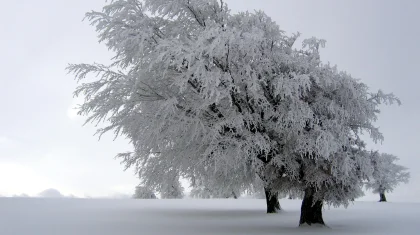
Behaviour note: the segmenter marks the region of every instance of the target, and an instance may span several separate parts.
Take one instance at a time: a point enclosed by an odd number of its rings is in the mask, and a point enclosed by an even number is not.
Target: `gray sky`
[[[77,117],[72,107],[80,101],[71,97],[76,84],[72,76],[65,73],[67,63],[107,62],[111,56],[104,45],[98,44],[94,28],[81,21],[85,12],[94,9],[98,10],[105,4],[105,0],[37,0],[7,1],[2,5],[4,10],[0,16],[0,70],[2,74],[0,78],[0,195],[26,194],[35,195],[47,188],[55,188],[65,195],[72,194],[79,196],[111,196],[122,193],[131,194],[138,181],[131,170],[124,172],[122,167],[114,157],[117,153],[132,150],[125,139],[113,141],[113,136],[107,135],[98,142],[98,138],[93,136],[96,128],[92,125],[82,126],[83,118]],[[412,175],[410,183],[399,187],[388,198],[394,201],[420,201],[420,150],[416,144],[420,144],[420,92],[416,92],[420,84],[416,69],[420,62],[420,29],[418,25],[420,18],[416,11],[420,8],[420,2],[415,0],[386,1],[382,0],[349,0],[345,1],[325,0],[314,1],[276,0],[226,0],[233,12],[238,11],[262,9],[277,22],[282,29],[290,33],[300,31],[303,38],[314,36],[327,39],[327,47],[322,50],[322,59],[338,65],[339,69],[347,71],[376,90],[380,88],[387,92],[393,92],[402,99],[403,106],[383,107],[378,124],[386,137],[382,145],[370,146],[383,152],[395,154],[401,158],[400,164],[409,167]],[[367,194],[365,200],[377,200],[376,195]]]

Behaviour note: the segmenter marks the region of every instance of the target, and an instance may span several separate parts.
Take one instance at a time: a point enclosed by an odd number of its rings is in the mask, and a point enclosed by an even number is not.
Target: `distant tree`
[[[229,193],[221,193],[223,192],[212,189],[214,190],[208,188],[202,187],[196,187],[192,189],[190,193],[190,196],[194,198],[202,198],[206,199],[215,198],[232,198],[236,199],[238,198],[238,194],[233,191],[232,191]]]
[[[182,199],[184,196],[184,189],[181,184],[177,175],[173,175],[175,176],[169,177],[172,179],[165,180],[162,184],[160,188],[160,194],[162,199]]]
[[[369,189],[372,189],[374,193],[378,193],[380,196],[379,202],[386,202],[387,200],[385,194],[393,191],[395,187],[402,183],[408,183],[410,177],[410,173],[408,172],[408,168],[395,163],[400,159],[392,154],[373,152],[372,155],[372,164],[374,168],[372,179],[367,182],[365,186]]]
[[[13,197],[24,198],[26,198],[31,197],[27,194],[23,193],[21,194],[13,195]],[[1,195],[0,195],[1,198],[3,196]]]
[[[216,169],[212,167],[204,166],[203,168],[199,168],[201,172],[195,176],[192,181],[191,184],[192,189],[191,194],[192,197],[205,198],[231,198],[229,197],[237,198],[243,193],[249,192],[252,188],[253,183],[257,177],[251,166],[248,166],[249,168],[242,169],[233,167],[232,169],[220,168]]]
[[[193,198],[198,198],[207,199],[214,198],[215,193],[213,192],[214,191],[205,187],[193,187],[189,195]]]
[[[179,176],[187,179],[195,186],[228,193],[240,191],[254,183],[256,175],[262,180],[267,203],[267,211],[277,211],[278,192],[304,192],[300,224],[324,224],[322,217],[322,204],[347,205],[350,200],[362,194],[362,183],[371,173],[370,163],[358,134],[368,131],[375,142],[383,137],[373,123],[377,118],[380,103],[400,102],[393,94],[371,93],[366,85],[333,67],[321,63],[319,51],[326,41],[312,38],[303,41],[302,49],[294,47],[298,35],[288,36],[263,12],[232,14],[223,1],[209,0],[114,0],[104,7],[102,12],[89,12],[86,17],[95,25],[100,38],[115,54],[112,65],[88,64],[69,65],[68,69],[80,81],[90,73],[96,74],[100,79],[82,84],[75,90],[75,95],[82,95],[86,98],[78,113],[88,116],[87,122],[108,121],[108,125],[97,132],[102,134],[112,130],[129,138],[135,151],[118,155],[128,167],[134,166],[143,184],[166,195],[179,191]]]
[[[39,197],[52,198],[61,198],[65,196],[61,194],[57,189],[51,188],[49,189],[47,189],[43,191],[38,194]]]
[[[133,193],[133,198],[136,199],[157,199],[157,198],[154,192],[146,187],[144,186],[136,186],[135,191],[134,195]]]

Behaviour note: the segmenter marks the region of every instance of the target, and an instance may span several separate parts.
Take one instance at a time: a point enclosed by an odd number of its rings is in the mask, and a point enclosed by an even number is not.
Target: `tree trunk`
[[[386,197],[384,192],[383,192],[381,193],[380,194],[380,201],[378,202],[387,202]]]
[[[303,198],[301,209],[301,213],[299,225],[308,224],[308,225],[317,224],[325,225],[322,215],[322,210],[323,202],[319,200],[315,201],[314,196],[315,189],[311,188],[307,188],[305,191],[304,200]]]
[[[277,192],[273,193],[271,189],[264,187],[265,194],[266,198],[267,209],[267,213],[277,213],[281,208],[278,199],[278,194]]]
[[[385,195],[385,190],[386,190],[381,184],[379,187],[380,201],[378,202],[385,202],[387,201]]]

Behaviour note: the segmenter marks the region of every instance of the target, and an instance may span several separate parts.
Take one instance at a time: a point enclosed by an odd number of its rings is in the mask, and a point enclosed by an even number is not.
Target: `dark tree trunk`
[[[386,197],[384,192],[382,193],[380,193],[380,201],[378,202],[387,202]]]
[[[278,193],[276,192],[272,192],[271,189],[264,187],[265,194],[266,198],[267,209],[267,213],[277,213],[281,208],[278,199]]]
[[[384,202],[388,201],[386,200],[385,191],[386,190],[385,187],[384,187],[381,185],[379,185],[379,187],[380,201],[378,202]]]
[[[315,190],[313,188],[309,188],[305,190],[304,200],[303,198],[301,209],[301,213],[299,225],[308,224],[308,225],[317,224],[325,225],[322,215],[322,210],[323,202],[319,200],[315,201],[314,200],[314,194]]]

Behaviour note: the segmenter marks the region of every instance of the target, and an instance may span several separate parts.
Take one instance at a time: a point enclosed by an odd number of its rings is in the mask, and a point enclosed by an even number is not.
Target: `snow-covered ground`
[[[137,200],[95,199],[73,199],[63,198],[57,199],[35,198],[0,198],[0,234],[6,235],[121,235],[178,234],[182,235],[205,234],[265,234],[379,234],[383,235],[398,234],[420,234],[420,203],[396,203],[356,202],[347,209],[339,208],[327,208],[324,213],[324,219],[330,228],[298,227],[300,201],[281,200],[281,204],[284,210],[278,214],[272,215],[265,214],[264,200],[248,199],[236,200],[232,199],[210,200]]]

